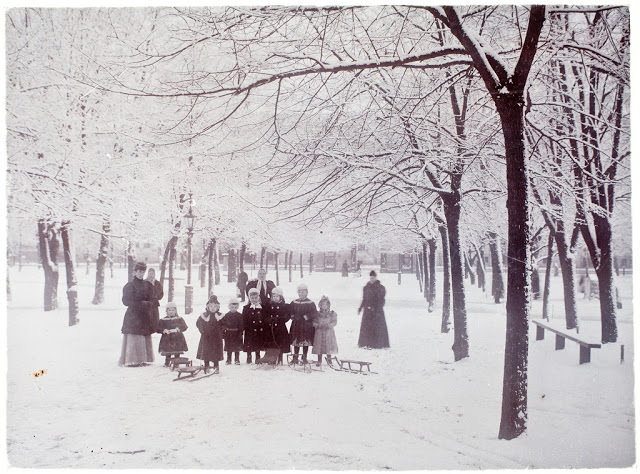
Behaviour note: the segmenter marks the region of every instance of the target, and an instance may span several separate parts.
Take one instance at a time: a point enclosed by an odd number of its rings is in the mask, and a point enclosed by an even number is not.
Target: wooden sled
[[[170,359],[170,366],[172,371],[183,366],[192,366],[192,361],[186,357],[177,357]]]
[[[197,378],[202,378],[205,376],[213,375],[210,373],[204,374],[204,369],[205,369],[204,365],[197,366],[189,365],[182,367],[177,367],[176,370],[178,374],[177,378],[173,379],[174,381],[188,379],[186,378],[191,378],[196,379],[196,376],[201,372],[203,372],[203,375]]]
[[[259,359],[256,363],[260,367],[270,366],[274,369],[277,365],[279,356],[280,356],[280,348],[270,348],[266,350],[265,355]]]
[[[371,362],[343,359],[342,361],[333,355],[327,355],[326,360],[329,367],[337,371],[341,371],[366,375],[372,374],[376,374],[376,372],[371,371],[370,366],[371,366]]]

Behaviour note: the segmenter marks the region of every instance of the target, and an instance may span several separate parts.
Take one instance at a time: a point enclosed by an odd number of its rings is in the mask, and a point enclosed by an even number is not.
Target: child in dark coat
[[[299,298],[293,301],[291,305],[292,322],[290,330],[290,334],[291,344],[294,348],[293,364],[298,363],[298,356],[302,346],[302,363],[308,363],[307,356],[309,347],[313,345],[315,330],[314,331],[313,321],[317,312],[316,304],[308,298],[308,288],[306,284],[302,283],[297,288]]]
[[[219,321],[223,317],[219,311],[220,305],[216,295],[212,295],[209,299],[206,306],[206,310],[197,320],[196,325],[201,334],[197,352],[197,359],[203,360],[205,368],[203,372],[208,373],[210,368],[210,362],[213,362],[213,374],[219,373],[219,361],[223,359],[223,350],[222,327]]]
[[[183,318],[178,315],[176,302],[168,302],[166,306],[166,316],[158,321],[158,325],[157,332],[162,334],[159,345],[159,351],[161,355],[165,356],[165,366],[170,366],[170,358],[177,357],[188,350],[187,344],[183,333],[189,328]]]
[[[239,357],[239,352],[243,350],[243,332],[244,328],[242,314],[238,311],[239,303],[237,298],[231,298],[229,304],[229,310],[220,321],[223,328],[224,342],[224,349],[227,354],[226,364],[230,366],[231,362],[232,352],[234,353],[235,362],[236,366],[240,364]]]
[[[290,305],[285,303],[283,291],[279,286],[272,290],[272,296],[268,311],[269,313],[268,322],[269,330],[267,336],[267,347],[272,347],[277,348],[281,351],[278,357],[278,364],[282,364],[283,358],[283,354],[290,352],[290,336],[286,324],[291,319],[291,312]]]

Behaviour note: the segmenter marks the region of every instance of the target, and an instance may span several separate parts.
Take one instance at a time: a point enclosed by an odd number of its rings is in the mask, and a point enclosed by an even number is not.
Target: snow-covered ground
[[[323,292],[329,295],[338,314],[337,336],[341,357],[371,361],[375,375],[365,376],[324,370],[305,373],[282,367],[268,370],[251,365],[221,366],[221,374],[192,383],[173,380],[176,374],[163,367],[159,353],[151,367],[118,368],[123,314],[121,291],[127,275],[119,268],[113,279],[107,276],[106,303],[92,307],[94,268],[88,276],[80,268],[80,325],[68,328],[63,270],[60,279],[59,311],[42,312],[42,271],[35,267],[9,268],[12,299],[8,303],[7,449],[10,466],[34,468],[152,468],[380,470],[567,468],[627,467],[635,463],[634,357],[630,276],[618,279],[624,308],[618,314],[619,343],[592,350],[592,363],[578,365],[578,345],[568,340],[565,351],[555,351],[553,336],[536,342],[534,328],[530,330],[529,361],[529,420],[526,434],[510,442],[497,439],[500,415],[505,324],[505,305],[496,305],[477,288],[467,287],[470,358],[454,363],[451,348],[453,333],[440,334],[440,306],[428,314],[414,275],[404,275],[401,287],[393,273],[379,276],[387,289],[386,316],[392,346],[386,350],[364,350],[357,347],[360,318],[356,312],[367,276],[343,278],[337,273],[304,274],[311,300],[317,301]],[[178,310],[188,323],[189,356],[194,359],[199,337],[194,321],[204,308],[205,289],[195,286],[195,313],[184,315],[184,279],[176,281]],[[578,296],[582,332],[599,334],[598,300],[587,301]],[[555,319],[562,320],[561,281],[556,277],[551,288]],[[287,301],[294,299],[299,273],[290,284],[282,272],[281,281]],[[224,305],[236,287],[226,282],[214,289]],[[540,315],[540,304],[534,301],[532,315]],[[620,363],[620,344],[625,346],[625,362]],[[153,336],[156,351],[159,335]],[[276,280],[273,269],[267,277]]]

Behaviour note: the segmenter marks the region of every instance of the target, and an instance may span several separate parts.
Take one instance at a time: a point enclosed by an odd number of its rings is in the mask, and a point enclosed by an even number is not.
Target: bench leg
[[[543,340],[544,338],[544,328],[540,326],[536,326],[536,340]]]
[[[555,349],[557,350],[561,350],[565,348],[565,338],[560,335],[556,334],[555,345]]]
[[[580,364],[589,363],[590,361],[590,347],[586,346],[580,345]]]

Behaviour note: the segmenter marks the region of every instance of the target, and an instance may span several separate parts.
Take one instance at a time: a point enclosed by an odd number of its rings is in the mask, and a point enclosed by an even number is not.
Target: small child
[[[162,334],[159,344],[159,351],[161,355],[165,356],[165,361],[164,366],[169,367],[170,363],[172,357],[178,357],[183,353],[188,351],[187,344],[183,333],[188,327],[183,318],[177,314],[177,304],[169,301],[166,305],[166,316],[158,321],[157,332]]]
[[[315,331],[312,353],[317,354],[318,356],[317,366],[321,366],[323,354],[333,354],[338,353],[338,347],[334,329],[337,324],[337,314],[331,308],[331,304],[329,298],[324,294],[318,302],[319,310],[314,319],[313,324]]]
[[[243,332],[244,328],[242,315],[238,310],[239,306],[239,302],[237,298],[231,298],[228,306],[229,310],[220,321],[223,328],[224,348],[227,354],[226,364],[230,366],[233,351],[236,366],[240,364],[239,357],[239,352],[243,350]]]
[[[317,311],[315,303],[308,298],[308,288],[306,284],[302,283],[297,288],[299,298],[293,301],[290,306],[292,318],[292,323],[290,329],[290,339],[294,349],[293,363],[297,365],[300,349],[302,347],[302,362],[307,363],[307,356],[309,347],[313,344],[315,330],[313,324]]]
[[[213,361],[213,374],[219,374],[219,361],[223,359],[222,327],[219,322],[223,315],[219,311],[220,305],[216,295],[211,295],[207,303],[205,312],[199,316],[196,325],[199,330],[201,335],[197,351],[197,359],[203,360],[205,368],[203,372],[208,373],[210,368],[209,362]]]
[[[280,287],[276,287],[272,291],[271,301],[268,309],[269,317],[267,318],[268,324],[267,347],[277,347],[280,351],[278,358],[277,364],[282,365],[283,361],[283,354],[290,352],[290,336],[286,324],[291,319],[291,312],[290,305],[285,302],[283,291]]]

